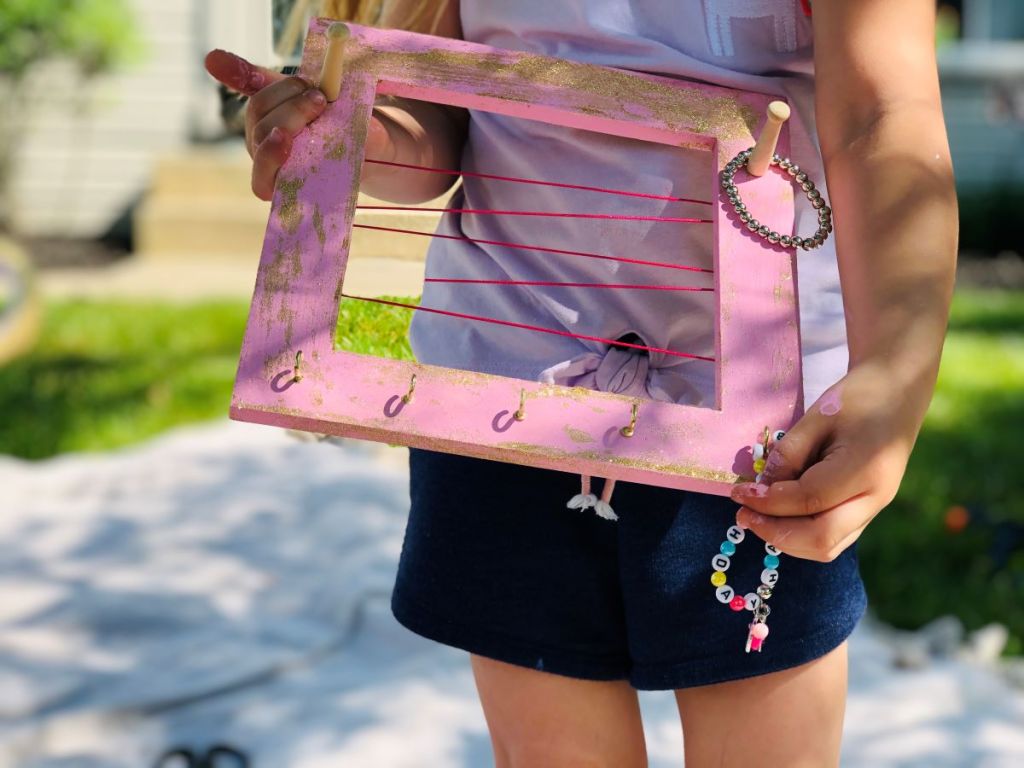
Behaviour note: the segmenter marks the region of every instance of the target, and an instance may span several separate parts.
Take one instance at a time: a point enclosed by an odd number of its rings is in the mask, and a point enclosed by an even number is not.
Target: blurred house
[[[146,256],[187,257],[241,254],[249,260],[259,250],[267,209],[248,190],[248,158],[238,141],[215,142],[223,134],[215,88],[201,65],[206,50],[221,46],[261,63],[276,64],[272,49],[272,0],[133,0],[137,20],[148,49],[146,59],[132,70],[81,84],[59,62],[41,68],[15,175],[13,224],[22,234],[67,237],[96,237],[133,212],[136,249]],[[956,0],[943,3],[960,22],[952,40],[939,48],[946,111],[960,187],[1024,186],[1024,52],[1024,2],[1020,0]],[[388,246],[419,248],[406,240]],[[367,247],[383,251],[385,243],[373,241]]]
[[[960,14],[961,26],[959,39],[940,45],[938,52],[945,114],[949,132],[958,184],[962,192],[996,187],[1024,189],[1024,155],[1020,152],[1024,144],[1024,3],[1020,0],[963,0],[939,3]]]
[[[164,275],[173,275],[164,268],[201,262],[253,268],[260,254],[269,207],[250,192],[251,162],[239,137],[225,136],[216,84],[203,69],[204,54],[215,46],[233,51],[254,62],[275,68],[283,63],[273,52],[274,9],[279,22],[290,4],[277,0],[178,0],[131,0],[146,52],[145,60],[134,69],[84,83],[74,81],[69,66],[49,63],[35,74],[34,98],[14,177],[12,224],[17,232],[28,237],[96,238],[116,229],[131,232],[134,252]],[[395,238],[362,229],[353,244],[353,256],[361,259],[350,275],[354,285],[379,292],[378,285],[415,292],[420,288],[427,238]],[[436,213],[360,212],[363,222],[431,231],[436,224]],[[225,277],[242,293],[252,285],[228,272]],[[303,8],[314,9],[320,0],[301,0]]]
[[[178,0],[170,3],[157,0],[134,0],[134,13],[145,47],[144,60],[130,70],[82,83],[68,65],[53,61],[34,72],[31,105],[15,171],[12,222],[16,230],[27,235],[90,237],[100,235],[128,211],[150,186],[158,157],[190,145],[199,136],[209,133],[217,118],[215,96],[202,69],[202,50],[216,37],[245,51],[247,41],[257,37],[260,29],[249,23],[249,17],[260,17],[246,0]],[[236,13],[230,24],[218,29],[218,15],[231,7]]]

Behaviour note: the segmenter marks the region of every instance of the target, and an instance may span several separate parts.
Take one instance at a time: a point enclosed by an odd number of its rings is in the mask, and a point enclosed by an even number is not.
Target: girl
[[[773,450],[761,483],[737,485],[730,499],[622,483],[615,497],[616,521],[564,509],[579,481],[567,474],[411,450],[411,511],[391,606],[398,620],[416,633],[468,651],[499,768],[647,765],[637,689],[675,690],[689,766],[824,766],[838,763],[846,689],[846,639],[865,609],[854,544],[870,521],[895,495],[932,393],[951,299],[957,238],[957,211],[934,54],[934,0],[814,0],[752,0],[460,0],[383,0],[338,10],[338,15],[495,45],[784,96],[794,109],[791,156],[829,196],[836,215],[834,245],[798,255],[806,414]],[[391,100],[375,110],[367,157],[423,165],[685,194],[696,187],[695,158],[685,152],[428,104]],[[706,397],[706,373],[698,368],[671,369],[643,352],[588,346],[558,346],[502,328],[482,328],[418,312],[410,336],[420,361],[527,378],[542,378],[695,403]],[[640,337],[646,346],[683,348],[680,339],[699,345],[706,306],[696,303],[674,311],[634,298],[573,313],[561,293],[436,292],[432,283],[423,303],[471,312],[473,302],[601,338]],[[267,200],[296,135],[325,108],[323,95],[303,79],[274,74],[217,50],[208,56],[207,69],[222,83],[251,96],[246,125],[256,195]],[[745,654],[730,612],[714,599],[708,562],[733,521],[782,549],[784,582],[772,600],[772,635],[763,654]],[[587,268],[463,242],[434,240],[426,269],[469,277],[560,275],[558,270]],[[368,164],[362,182],[371,195],[401,203],[427,200],[445,192],[447,177]],[[504,242],[534,242],[518,217],[445,216],[441,228],[459,234],[497,233]],[[550,233],[573,243],[659,243],[656,232],[580,227]],[[467,177],[460,192],[471,207],[498,208],[524,200],[496,182]],[[739,553],[729,583],[757,585],[758,555]],[[566,210],[548,190],[529,192],[531,204]],[[796,232],[813,230],[814,210],[798,203]]]

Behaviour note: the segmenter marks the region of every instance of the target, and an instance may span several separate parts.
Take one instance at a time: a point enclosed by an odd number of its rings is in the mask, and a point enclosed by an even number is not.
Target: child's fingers
[[[279,128],[274,128],[264,141],[257,146],[254,154],[252,176],[252,190],[259,199],[270,201],[273,196],[276,177],[280,168],[289,157],[293,141],[291,136]]]
[[[734,486],[731,498],[764,515],[788,517],[813,515],[831,509],[867,491],[873,485],[866,461],[854,459],[849,450],[839,447],[832,450],[800,475],[799,479],[778,481],[769,486],[749,483]]]
[[[241,57],[220,49],[216,49],[206,54],[205,67],[210,75],[229,88],[251,97],[271,84],[284,79],[283,75],[253,64]]]
[[[252,136],[253,146],[259,147],[275,127],[294,137],[322,113],[326,105],[326,98],[322,92],[315,88],[309,88],[288,99],[270,111],[264,114],[253,127]]]
[[[765,541],[770,543],[789,555],[822,562],[831,562],[849,546],[877,513],[879,505],[875,495],[865,494],[844,502],[833,508],[810,517],[780,518],[761,515],[745,507],[740,509],[737,515],[737,523],[748,528]]]
[[[731,498],[741,504],[750,504],[760,511],[764,511],[759,502],[766,499],[773,484],[799,478],[822,452],[823,447],[832,436],[830,423],[813,411],[805,414],[785,435],[782,439],[771,446],[760,480],[756,483],[740,483],[731,489]]]
[[[248,116],[253,123],[258,122],[276,109],[288,103],[293,99],[312,90],[317,90],[307,81],[303,78],[298,76],[290,76],[269,85],[251,98],[248,107]]]
[[[815,410],[807,412],[785,435],[782,440],[774,444],[770,449],[762,476],[763,483],[770,484],[776,481],[795,479],[810,465],[821,451],[823,445],[830,435],[832,423],[821,417]]]

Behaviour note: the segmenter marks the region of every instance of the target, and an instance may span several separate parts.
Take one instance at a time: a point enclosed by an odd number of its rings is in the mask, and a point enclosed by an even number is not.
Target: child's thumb
[[[251,96],[272,83],[284,78],[282,74],[255,65],[235,54],[220,49],[216,49],[209,52],[205,59],[205,67],[208,73],[227,87],[244,95]]]
[[[774,443],[768,455],[761,482],[766,485],[781,481],[798,479],[807,467],[813,463],[825,438],[825,425],[818,413],[807,413],[785,435],[781,440]]]

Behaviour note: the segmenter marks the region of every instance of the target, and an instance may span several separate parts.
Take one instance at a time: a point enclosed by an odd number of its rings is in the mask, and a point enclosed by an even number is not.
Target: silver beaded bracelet
[[[831,209],[807,175],[800,167],[787,158],[774,154],[770,164],[784,171],[798,183],[818,213],[819,227],[812,237],[804,238],[797,236],[784,235],[768,228],[753,217],[742,200],[734,180],[736,172],[742,167],[746,167],[753,151],[752,147],[741,152],[728,163],[722,173],[722,186],[737,215],[750,232],[774,244],[808,250],[820,247],[828,238],[833,229]]]

